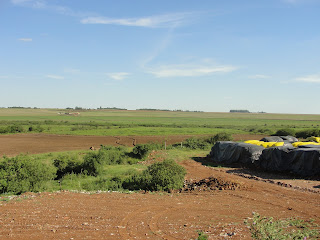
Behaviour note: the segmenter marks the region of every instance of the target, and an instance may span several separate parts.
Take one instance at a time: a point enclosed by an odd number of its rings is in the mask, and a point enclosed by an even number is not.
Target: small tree
[[[276,136],[295,136],[296,133],[294,129],[287,128],[285,129],[281,129],[277,130],[277,132],[273,135]]]

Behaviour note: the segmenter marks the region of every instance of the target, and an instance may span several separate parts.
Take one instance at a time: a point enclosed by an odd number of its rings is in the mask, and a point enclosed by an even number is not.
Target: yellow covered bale
[[[284,144],[284,142],[265,142],[260,145],[266,148],[273,147],[283,146]]]
[[[284,144],[284,142],[276,142],[273,146],[273,147],[277,147],[285,145]]]
[[[304,145],[320,145],[320,143],[310,142],[295,142],[291,144],[294,146],[292,147],[298,147]]]
[[[267,142],[256,140],[248,140],[244,142],[247,143],[256,145],[261,146],[262,146],[266,148],[273,147],[283,146],[284,144],[284,142]]]
[[[261,142],[259,140],[248,140],[243,143],[248,143],[258,145],[256,144]]]

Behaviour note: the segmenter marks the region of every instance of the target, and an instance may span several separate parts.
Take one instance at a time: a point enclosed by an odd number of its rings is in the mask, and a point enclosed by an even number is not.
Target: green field
[[[320,119],[320,115],[284,114],[248,113],[218,113],[196,112],[143,111],[113,110],[83,110],[49,109],[30,109],[2,108],[0,111],[0,133],[5,134],[7,126],[20,126],[20,129],[12,132],[38,132],[54,134],[83,135],[126,136],[135,135],[192,135],[215,134],[221,132],[227,132],[233,134],[244,134],[248,133],[257,134],[271,134],[280,129],[287,128],[291,128],[297,131],[309,129],[319,129]],[[76,112],[80,114],[76,116],[71,114]]]

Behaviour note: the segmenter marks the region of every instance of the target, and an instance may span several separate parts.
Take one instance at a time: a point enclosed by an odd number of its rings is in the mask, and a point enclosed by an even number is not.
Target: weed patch
[[[313,220],[307,221],[295,218],[291,218],[280,220],[275,220],[271,217],[262,216],[257,213],[253,213],[253,218],[249,221],[245,221],[245,224],[248,225],[252,236],[252,238],[261,240],[262,239],[276,239],[280,240],[289,239],[319,239],[320,235],[319,226],[312,221]]]

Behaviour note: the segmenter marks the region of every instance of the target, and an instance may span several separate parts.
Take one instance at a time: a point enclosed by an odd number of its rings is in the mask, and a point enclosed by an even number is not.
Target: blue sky
[[[231,109],[247,109],[252,112],[320,114],[320,105],[318,101],[320,86],[320,0],[231,0],[227,1],[213,0],[160,0],[0,0],[0,80],[1,86],[0,107],[20,106],[29,107],[72,107],[79,106],[87,108],[108,107],[120,107],[130,109],[146,108],[196,110],[216,112],[227,112]]]

